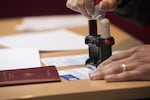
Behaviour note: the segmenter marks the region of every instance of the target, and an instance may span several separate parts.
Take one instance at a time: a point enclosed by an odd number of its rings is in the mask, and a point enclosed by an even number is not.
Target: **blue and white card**
[[[86,67],[80,68],[70,69],[58,71],[59,74],[61,78],[62,78],[69,81],[77,80],[88,79],[89,79],[89,75],[88,75],[90,71],[91,71],[96,68],[92,66],[88,67]]]

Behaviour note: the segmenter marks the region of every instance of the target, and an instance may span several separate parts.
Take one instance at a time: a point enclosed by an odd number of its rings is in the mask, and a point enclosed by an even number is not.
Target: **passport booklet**
[[[60,77],[55,66],[45,66],[41,67],[31,68],[21,69],[5,70],[1,70],[0,73],[0,86],[4,86],[17,85],[22,85],[29,84],[38,83],[53,82],[57,82],[61,81],[60,78]]]

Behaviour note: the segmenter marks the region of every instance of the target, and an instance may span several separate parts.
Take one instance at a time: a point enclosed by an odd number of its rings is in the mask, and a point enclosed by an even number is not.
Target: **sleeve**
[[[96,4],[97,4],[102,0],[95,0]]]
[[[118,6],[116,10],[115,9],[116,14],[122,17],[135,23],[139,25],[145,26],[146,25],[150,25],[150,12],[147,10],[150,9],[150,5],[148,4],[150,4],[150,0],[122,0],[122,1]]]

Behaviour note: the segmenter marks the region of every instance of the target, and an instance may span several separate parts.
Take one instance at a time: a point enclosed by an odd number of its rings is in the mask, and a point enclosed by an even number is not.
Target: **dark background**
[[[0,18],[8,18],[21,17],[30,16],[53,15],[71,14],[72,14],[76,13],[70,10],[71,9],[66,8],[66,1],[68,0],[1,0],[0,3]],[[150,43],[150,26],[144,27],[139,26],[125,20],[118,16],[113,13],[107,13],[107,17],[109,18],[111,22],[129,33],[133,36],[139,39],[145,43]]]
[[[67,14],[74,13],[74,12],[66,8],[65,4],[66,2],[66,0],[1,0],[0,3],[0,18],[13,17],[31,16],[42,15],[52,15],[63,14]]]

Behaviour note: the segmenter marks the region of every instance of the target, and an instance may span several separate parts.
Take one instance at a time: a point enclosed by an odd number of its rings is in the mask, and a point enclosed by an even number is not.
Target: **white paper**
[[[37,48],[41,51],[50,51],[67,50],[68,50],[86,49],[88,45],[85,45],[84,40],[85,40],[84,36],[80,35],[80,34],[69,31],[64,29],[60,29],[60,30],[49,31],[43,32],[30,32],[23,34],[21,32],[21,35],[16,35],[0,37],[0,44],[6,46],[6,47],[17,48]]]
[[[0,49],[0,70],[5,70],[16,69],[25,68],[40,67],[41,65],[40,60],[39,51],[38,49],[30,48],[20,48],[16,49]]]
[[[17,31],[18,30],[27,31],[35,31],[48,30],[53,29],[64,28],[80,26],[87,25],[88,23],[86,22],[88,22],[86,17],[79,15],[60,15],[58,16],[48,16],[32,17],[25,17],[22,22],[22,24],[16,26]]]
[[[77,65],[81,65],[85,64],[85,62],[88,58],[88,54],[83,54],[79,55],[75,55],[65,56],[53,57],[41,58],[41,62],[42,60],[43,64],[48,65],[55,65],[56,67],[69,66]],[[113,51],[113,54],[115,54],[121,51]]]
[[[49,65],[55,65],[56,67],[69,66],[76,65],[80,65],[85,64],[85,62],[88,57],[88,55],[87,54],[83,54],[81,55],[76,55],[66,56],[52,57],[43,58],[40,60],[44,63],[42,64]]]

